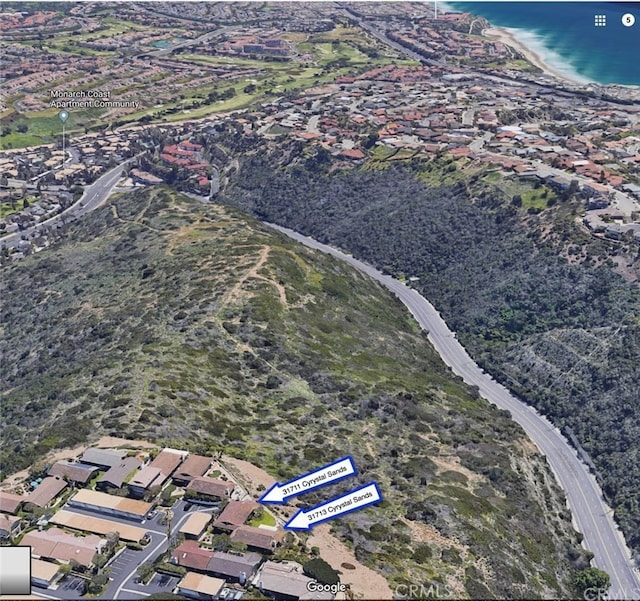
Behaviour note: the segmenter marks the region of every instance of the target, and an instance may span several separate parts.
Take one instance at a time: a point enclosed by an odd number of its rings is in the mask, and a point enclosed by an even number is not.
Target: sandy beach
[[[492,27],[483,30],[482,35],[496,40],[513,49],[521,54],[532,64],[540,69],[544,74],[567,82],[573,84],[584,85],[585,82],[571,77],[554,69],[542,60],[540,55],[526,46],[520,41],[509,31],[503,28]]]

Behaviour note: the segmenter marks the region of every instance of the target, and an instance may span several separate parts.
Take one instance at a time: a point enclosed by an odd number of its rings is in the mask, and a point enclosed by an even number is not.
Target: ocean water
[[[521,42],[535,52],[552,68],[576,80],[606,84],[640,85],[640,2],[531,2],[527,1],[461,2],[450,0],[438,3],[439,9],[469,12],[484,17],[494,26],[506,28]],[[622,25],[622,16],[628,13],[635,15],[635,24],[629,28]],[[606,27],[595,27],[595,15],[606,15]]]

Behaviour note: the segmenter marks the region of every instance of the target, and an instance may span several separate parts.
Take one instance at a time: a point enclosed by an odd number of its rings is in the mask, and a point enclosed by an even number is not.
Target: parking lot
[[[138,564],[142,551],[138,551],[129,549],[125,549],[114,561],[109,564],[110,572],[110,577],[114,580],[119,580],[131,572],[132,567]]]
[[[146,592],[152,594],[156,592],[171,592],[177,585],[179,578],[165,574],[156,573],[149,582],[146,587]]]
[[[65,599],[72,599],[81,598],[82,595],[85,589],[85,581],[82,579],[72,575],[68,575],[59,582],[57,592],[59,594]]]

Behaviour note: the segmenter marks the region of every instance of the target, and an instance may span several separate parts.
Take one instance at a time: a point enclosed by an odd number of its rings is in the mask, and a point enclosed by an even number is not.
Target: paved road
[[[75,203],[60,213],[40,223],[21,231],[17,231],[13,233],[0,238],[0,247],[5,246],[9,248],[14,247],[23,239],[32,238],[40,228],[53,225],[57,222],[69,217],[79,217],[97,208],[111,193],[116,184],[122,176],[123,167],[135,159],[136,156],[122,163],[104,174],[92,184],[86,187],[82,197]]]
[[[170,592],[179,578],[156,578],[147,585],[136,584],[137,574],[137,568],[145,562],[153,562],[158,555],[166,551],[167,546],[166,525],[162,523],[163,511],[159,510],[154,517],[141,523],[112,516],[108,516],[109,520],[119,523],[140,527],[148,531],[150,542],[141,550],[125,549],[113,560],[108,565],[110,572],[110,581],[104,592],[99,598],[112,600],[142,598],[151,594],[161,592]],[[210,513],[217,508],[192,505],[190,511],[184,508],[189,504],[182,500],[178,500],[172,507],[173,515],[171,526],[171,533],[174,537],[180,528],[193,512],[197,511]],[[33,589],[34,594],[44,598],[62,601],[72,598],[80,598],[80,592],[67,588],[63,585],[57,590],[51,590]],[[64,507],[68,511],[93,517],[106,517],[93,511],[69,507]]]
[[[204,34],[194,39],[176,43],[155,51],[143,53],[146,55],[157,57],[162,57],[169,56],[175,50],[181,48],[186,48],[207,42],[212,39],[219,36],[229,30],[234,28],[230,26],[226,26]]]
[[[561,486],[565,491],[577,530],[584,534],[584,546],[594,553],[594,564],[610,574],[612,585],[608,594],[609,599],[640,599],[640,579],[631,564],[630,554],[623,537],[612,518],[612,512],[603,499],[601,490],[586,466],[579,460],[575,451],[557,429],[544,417],[512,395],[505,387],[495,381],[478,367],[458,341],[434,307],[415,290],[349,255],[288,229],[272,224],[267,225],[308,246],[343,260],[377,280],[395,294],[407,306],[422,328],[428,331],[430,340],[446,364],[468,384],[478,386],[482,396],[499,407],[508,410],[516,422],[520,424],[546,457]]]
[[[536,160],[531,163],[532,168],[537,172],[544,177],[549,176],[558,176],[568,180],[576,179],[582,186],[595,183],[589,178],[552,167],[539,160]],[[604,185],[614,196],[614,203],[619,210],[629,217],[633,212],[640,211],[640,201],[636,200],[627,194],[617,190],[606,182],[599,185]],[[503,156],[488,152],[485,154],[492,154],[497,157]]]
[[[131,591],[141,589],[134,584],[137,577],[137,567],[148,561],[153,562],[159,554],[165,552],[167,547],[166,534],[155,531],[160,525],[156,522],[160,519],[159,514],[153,521],[157,524],[152,524],[148,521],[140,526],[155,530],[150,533],[151,541],[142,551],[125,551],[135,556],[125,557],[119,564],[121,568],[117,576],[113,578],[108,587],[100,598],[105,599],[126,599],[131,598]],[[171,524],[171,536],[175,535],[190,516],[191,512],[182,510],[186,503],[181,500],[172,506],[173,518]],[[206,511],[193,505],[192,510]],[[159,592],[147,588],[145,593]],[[166,527],[162,526],[165,531]]]

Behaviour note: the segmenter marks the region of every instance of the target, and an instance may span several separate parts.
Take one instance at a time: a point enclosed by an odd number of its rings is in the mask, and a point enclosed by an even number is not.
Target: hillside
[[[234,209],[217,205],[203,205],[163,188],[120,196],[72,226],[54,247],[2,269],[0,294],[3,299],[0,374],[2,385],[2,469],[5,474],[38,461],[49,449],[68,446],[106,434],[147,439],[200,452],[223,452],[250,460],[278,478],[288,478],[350,453],[359,469],[357,484],[377,479],[384,496],[383,504],[332,523],[334,531],[353,548],[358,559],[384,575],[393,586],[417,582],[450,588],[454,596],[513,598],[569,597],[571,572],[587,565],[559,490],[545,462],[515,423],[451,375],[399,301],[375,282],[334,259],[303,248]]]
[[[279,150],[270,157],[262,151],[244,155],[241,169],[225,190],[223,201],[342,249],[394,275],[416,276],[415,287],[431,300],[477,362],[503,384],[544,413],[583,447],[595,464],[597,476],[632,549],[640,553],[640,468],[638,441],[640,437],[639,371],[640,357],[640,291],[633,281],[640,272],[640,250],[630,242],[608,244],[584,234],[574,221],[580,213],[579,201],[561,200],[542,211],[519,208],[480,173],[461,173],[452,160],[398,161],[381,169],[371,160],[359,168],[318,170],[310,161],[295,161],[273,170],[273,161],[287,154]]]

